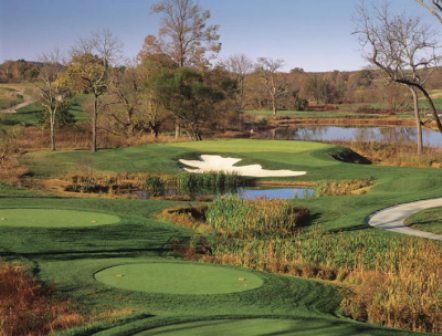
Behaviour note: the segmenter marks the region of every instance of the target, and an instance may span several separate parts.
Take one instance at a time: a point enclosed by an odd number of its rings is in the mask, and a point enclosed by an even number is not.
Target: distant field
[[[23,102],[23,97],[19,92],[14,89],[0,86],[0,110],[5,109],[7,109],[22,102]]]
[[[33,103],[29,105],[19,109],[16,113],[12,113],[1,115],[0,113],[0,126],[12,126],[16,125],[29,126],[34,126],[40,124],[40,118],[43,108],[39,103]],[[80,104],[81,98],[76,98],[69,112],[74,116],[76,122],[85,122],[88,118],[88,114],[82,111]]]

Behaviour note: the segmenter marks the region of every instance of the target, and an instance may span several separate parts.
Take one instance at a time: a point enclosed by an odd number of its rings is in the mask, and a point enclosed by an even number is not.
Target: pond
[[[315,190],[311,188],[304,188],[288,187],[283,188],[268,188],[264,189],[258,188],[239,188],[237,191],[238,196],[243,199],[248,200],[254,200],[259,198],[276,199],[302,199],[314,196]]]
[[[254,187],[241,187],[233,190],[227,190],[216,192],[206,190],[202,190],[189,193],[192,199],[206,198],[211,199],[217,196],[226,195],[238,195],[241,199],[248,200],[253,200],[261,198],[274,199],[303,199],[314,196],[315,190],[312,188],[284,187],[268,187],[264,188]],[[133,191],[129,193],[133,197],[141,199],[148,199],[152,196],[148,192],[142,191]],[[162,196],[167,196],[165,197],[184,195],[185,194],[180,193],[175,189],[166,189]]]
[[[260,138],[288,140],[323,141],[362,141],[360,142],[376,141],[392,143],[403,142],[416,142],[416,129],[412,127],[350,127],[328,126],[302,126],[294,128],[280,128],[263,132],[256,132],[254,137]],[[428,129],[423,129],[423,138],[425,145],[435,147],[442,147],[442,134],[436,131]]]

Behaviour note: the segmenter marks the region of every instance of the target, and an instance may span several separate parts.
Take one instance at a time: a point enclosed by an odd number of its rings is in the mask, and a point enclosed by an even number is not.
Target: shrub
[[[45,287],[35,281],[31,275],[26,272],[22,266],[4,265],[0,265],[0,335],[48,335],[58,329],[66,328],[83,322],[83,317],[71,311],[67,303],[55,299],[53,289]]]

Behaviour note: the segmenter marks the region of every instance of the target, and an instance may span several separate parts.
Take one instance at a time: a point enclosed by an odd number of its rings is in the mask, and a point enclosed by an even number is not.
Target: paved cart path
[[[35,100],[33,97],[32,97],[26,94],[25,95],[23,91],[17,91],[17,95],[18,94],[22,95],[24,100],[23,102],[6,109],[0,110],[0,113],[9,114],[16,113],[19,109],[27,106],[36,101]]]
[[[405,225],[404,221],[413,214],[426,209],[442,206],[442,198],[433,199],[420,201],[402,204],[379,211],[371,215],[368,222],[369,225],[377,228],[409,235],[442,241],[442,235],[413,229]]]

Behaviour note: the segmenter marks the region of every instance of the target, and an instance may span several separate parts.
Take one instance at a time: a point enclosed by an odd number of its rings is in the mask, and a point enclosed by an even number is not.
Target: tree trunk
[[[50,118],[50,134],[51,146],[51,150],[54,151],[56,150],[55,129],[55,121],[56,109],[52,110],[54,111],[50,111],[49,120]]]
[[[420,115],[419,106],[418,96],[414,87],[410,87],[410,90],[412,94],[413,100],[414,113],[415,115],[416,125],[417,135],[416,133],[417,141],[417,152],[420,157],[423,153],[423,142],[422,127]]]
[[[56,150],[55,141],[55,135],[54,124],[52,120],[51,119],[50,131],[51,135],[50,133],[51,143],[51,150],[54,151]]]
[[[442,133],[442,124],[439,118],[437,110],[432,99],[428,93],[424,88],[420,88],[420,90],[424,95],[429,103],[431,108],[432,114],[437,126],[440,133]]]
[[[178,120],[177,119],[175,126],[175,139],[179,139],[181,135],[181,126]]]
[[[440,118],[439,118],[437,110],[431,97],[424,87],[422,85],[412,82],[405,80],[395,80],[396,82],[417,88],[423,94],[427,100],[430,106],[433,117],[436,123],[438,129],[441,134],[442,132],[442,124]]]
[[[276,88],[273,88],[272,97],[272,104],[273,116],[276,116],[277,112],[277,105],[276,92]]]
[[[95,95],[94,98],[94,107],[92,117],[92,137],[91,150],[92,152],[96,152],[97,150],[97,119],[98,111],[97,113],[98,105],[98,96]]]

